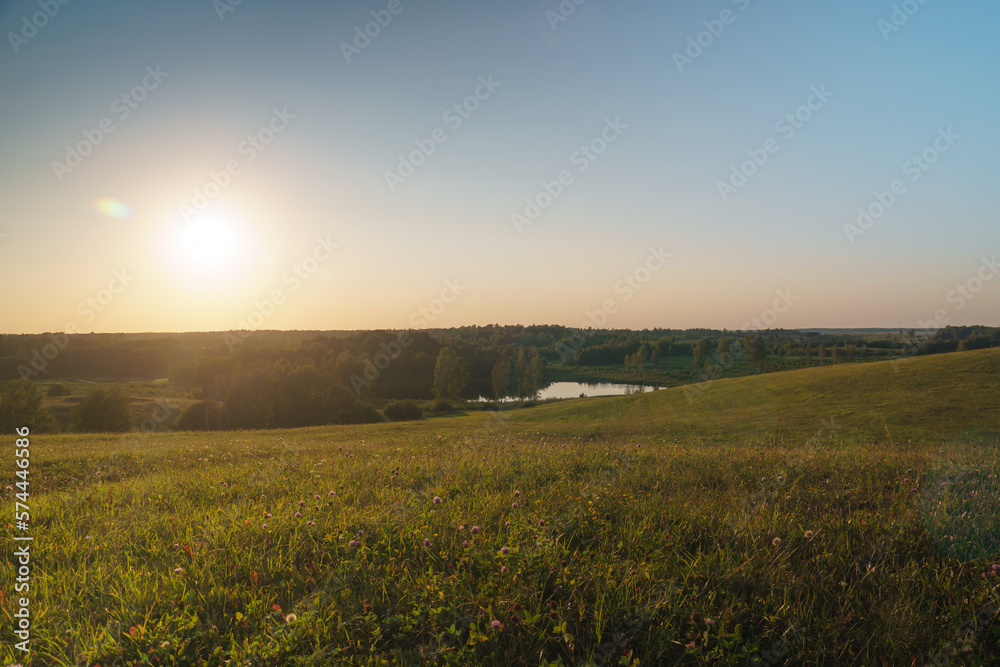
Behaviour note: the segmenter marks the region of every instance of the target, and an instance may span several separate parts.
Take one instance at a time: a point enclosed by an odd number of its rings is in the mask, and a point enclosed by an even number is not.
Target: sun
[[[225,265],[233,256],[238,242],[237,235],[232,226],[221,220],[212,217],[192,221],[180,230],[180,241],[182,252],[186,259],[196,264],[207,267]]]
[[[179,222],[172,226],[166,250],[177,277],[192,281],[196,284],[236,282],[243,278],[252,254],[252,240],[246,226],[230,216],[218,214],[201,216],[185,222]]]

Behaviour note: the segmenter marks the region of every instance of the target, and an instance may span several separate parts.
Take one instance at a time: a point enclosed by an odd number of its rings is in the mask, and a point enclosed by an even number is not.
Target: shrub
[[[221,430],[229,427],[228,414],[224,405],[218,401],[208,400],[203,400],[188,406],[178,420],[176,426],[178,430],[190,431],[209,430]]]
[[[129,397],[121,387],[112,385],[96,388],[86,396],[77,407],[74,414],[73,425],[74,429],[79,432],[125,432],[129,430],[131,425],[131,410]]]
[[[66,396],[70,393],[68,389],[64,384],[60,383],[56,383],[49,386],[46,396],[51,397],[59,397]]]
[[[47,422],[45,410],[41,407],[42,397],[34,383],[26,383],[20,380],[10,380],[0,392],[0,431],[5,435],[13,434],[15,428],[26,427],[33,431],[43,430]]]
[[[423,419],[423,412],[417,404],[410,400],[404,400],[402,401],[392,401],[384,408],[383,413],[385,417],[393,421],[402,421]]]
[[[434,402],[432,410],[436,413],[449,413],[454,411],[454,407],[452,405],[447,399],[442,398],[438,399]]]
[[[370,404],[359,401],[357,401],[350,406],[335,413],[332,423],[343,424],[355,424],[374,423],[384,421],[382,414],[376,408]]]

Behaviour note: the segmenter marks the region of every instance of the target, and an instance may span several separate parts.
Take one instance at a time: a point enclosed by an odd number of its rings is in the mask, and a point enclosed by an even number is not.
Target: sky
[[[995,34],[1000,8],[995,1],[844,0],[834,3],[745,0],[512,0],[508,2],[383,0],[350,3],[246,0],[119,1],[0,0],[0,333],[418,328],[492,324],[555,324],[614,328],[901,327],[1000,324],[998,157],[1000,153],[1000,45]]]

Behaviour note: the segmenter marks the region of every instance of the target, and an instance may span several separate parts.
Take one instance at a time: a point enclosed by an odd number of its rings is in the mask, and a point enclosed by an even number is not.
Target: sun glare
[[[248,262],[251,244],[246,229],[228,217],[216,216],[203,216],[178,225],[173,229],[169,252],[171,261],[183,277],[202,283],[206,280],[229,282],[241,279]]]
[[[233,256],[237,242],[236,236],[231,226],[215,218],[208,218],[189,222],[186,227],[181,230],[181,242],[185,256],[190,260],[199,264],[209,266],[223,264]]]

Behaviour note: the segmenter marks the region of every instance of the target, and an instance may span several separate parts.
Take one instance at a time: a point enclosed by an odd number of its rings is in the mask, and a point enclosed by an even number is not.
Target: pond
[[[555,382],[542,389],[539,393],[539,400],[577,398],[582,394],[586,396],[603,396],[622,395],[656,390],[659,387],[643,385],[612,383]],[[483,396],[478,400],[488,400]]]

